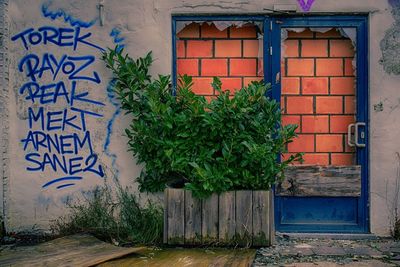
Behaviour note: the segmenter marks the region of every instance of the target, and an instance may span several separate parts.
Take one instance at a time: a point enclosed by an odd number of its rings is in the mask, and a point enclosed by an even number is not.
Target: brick
[[[221,78],[222,85],[221,89],[225,91],[228,90],[232,92],[237,91],[235,90],[240,90],[242,87],[242,78]]]
[[[200,77],[202,78],[196,77],[194,77],[193,80],[193,85],[192,90],[195,94],[202,95],[213,95],[213,89],[211,85],[213,78],[206,78]]]
[[[257,60],[255,59],[230,59],[230,75],[233,76],[256,76],[256,68]]]
[[[330,83],[330,93],[334,95],[354,95],[355,93],[355,81],[354,77],[334,77],[336,78],[331,78]]]
[[[303,164],[318,165],[328,165],[329,163],[329,154],[327,153],[305,153],[303,156],[303,160],[304,160]]]
[[[355,120],[354,116],[350,115],[341,115],[339,116],[331,116],[330,119],[330,132],[333,133],[347,133],[348,125],[355,122]]]
[[[313,97],[309,96],[288,96],[287,99],[287,113],[290,114],[312,114],[313,112]]]
[[[351,58],[346,58],[345,61],[345,76],[354,76],[355,71],[353,65],[353,59]]]
[[[201,76],[227,76],[228,72],[228,67],[227,63],[228,63],[227,59],[202,59],[201,64]]]
[[[302,44],[301,49],[301,56],[304,57],[327,57],[328,55],[328,41],[326,40],[318,40],[315,39],[311,40],[302,40],[301,43]]]
[[[328,31],[323,33],[321,32],[316,32],[316,38],[340,38],[342,37],[339,31],[335,28],[333,29],[332,29]]]
[[[313,38],[313,32],[309,29],[308,28],[301,32],[299,32],[291,31],[289,27],[288,32],[288,38]]]
[[[297,116],[293,115],[283,115],[281,118],[282,127],[287,125],[292,124],[298,125],[298,127],[295,132],[297,133],[300,132],[300,117],[298,114]]]
[[[345,96],[345,114],[354,114],[356,113],[356,109],[355,107],[356,101],[354,96]]]
[[[300,134],[295,138],[294,137],[293,142],[289,143],[288,146],[288,152],[314,152],[314,135],[306,135]]]
[[[177,53],[177,57],[180,58],[184,58],[186,56],[185,45],[185,41],[179,40],[177,42],[177,47],[176,49]]]
[[[351,40],[330,40],[330,57],[353,57],[355,52],[354,53],[354,48],[351,42]]]
[[[323,135],[316,135],[316,152],[342,152],[343,150],[343,135],[337,135],[329,134],[331,135],[325,134],[321,134]]]
[[[218,57],[241,57],[242,53],[241,46],[241,41],[239,40],[218,40],[216,41],[215,42],[215,56]]]
[[[290,76],[314,76],[314,60],[312,59],[298,59],[291,58],[287,59],[287,75]]]
[[[177,37],[180,38],[199,38],[200,36],[200,29],[199,24],[195,23],[191,23],[184,28],[178,33],[177,32]]]
[[[316,116],[302,116],[302,133],[328,133],[329,131],[329,120],[328,116],[319,115]]]
[[[283,77],[281,83],[281,93],[284,94],[299,94],[300,90],[300,78],[294,77]]]
[[[347,166],[350,165],[354,165],[354,154],[334,153],[332,153],[331,156],[331,164],[334,165],[343,165]]]
[[[284,41],[284,51],[283,53],[284,57],[298,57],[299,55],[299,40],[292,40],[288,39]]]
[[[243,86],[247,86],[248,85],[253,81],[262,81],[263,79],[263,77],[244,77],[243,80]]]
[[[212,57],[213,55],[213,41],[207,40],[188,40],[187,43],[187,47],[186,56],[189,57]]]
[[[342,76],[343,74],[343,60],[341,59],[334,59],[331,58],[327,59],[316,59],[316,76]]]
[[[302,94],[328,94],[328,78],[326,77],[303,77],[302,80]]]
[[[177,62],[177,71],[178,75],[182,75],[186,74],[190,76],[198,76],[199,74],[198,63],[198,59],[178,59]]]
[[[207,22],[203,23],[200,30],[201,30],[201,38],[227,38],[228,36],[228,30],[226,29],[222,31],[221,31],[213,24],[209,25]]]
[[[238,27],[234,26],[230,27],[230,38],[255,38],[257,37],[256,28],[255,26],[251,24],[246,24],[248,25],[243,25],[242,27]]]
[[[343,108],[342,97],[338,96],[317,96],[316,99],[316,113],[319,114],[340,114],[343,112]]]
[[[257,40],[243,40],[243,57],[258,57],[259,53],[259,41]]]
[[[281,154],[281,158],[282,162],[283,160],[287,160],[291,157],[290,156],[297,154],[295,153],[283,153]],[[301,163],[297,162],[292,162],[291,165],[298,165]]]

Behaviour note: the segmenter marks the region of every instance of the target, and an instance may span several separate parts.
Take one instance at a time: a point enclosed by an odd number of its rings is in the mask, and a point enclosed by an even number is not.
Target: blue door
[[[277,232],[321,232],[344,233],[369,233],[368,176],[368,93],[367,18],[363,16],[304,16],[302,17],[277,17],[270,20],[269,52],[265,49],[266,58],[271,58],[271,66],[268,80],[273,84],[272,96],[281,103],[283,124],[298,124],[298,138],[288,146],[288,152],[283,157],[299,152],[304,153],[304,164],[326,168],[334,167],[343,168],[361,168],[359,195],[340,194],[332,195],[332,192],[315,194],[298,194],[288,195],[275,193],[275,220]]]

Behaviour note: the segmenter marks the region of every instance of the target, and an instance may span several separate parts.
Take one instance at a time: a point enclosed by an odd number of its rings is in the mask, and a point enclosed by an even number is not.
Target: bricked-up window
[[[181,24],[177,32],[176,52],[177,75],[181,75],[186,74],[193,77],[194,86],[193,91],[197,94],[205,96],[208,100],[216,94],[211,85],[214,76],[220,77],[222,82],[222,89],[233,92],[245,86],[254,80],[258,81],[263,79],[263,69],[262,29],[257,23],[247,22],[188,22]]]
[[[329,30],[325,29],[312,30],[308,29],[288,29],[286,38],[282,39],[282,95],[281,104],[284,114],[282,118],[283,124],[298,124],[298,138],[288,146],[289,153],[304,152],[304,164],[335,165],[355,165],[355,154],[353,149],[346,144],[348,124],[355,122],[355,103],[356,99],[355,80],[355,70],[353,66],[355,51],[352,41],[349,37],[353,37],[350,30],[346,30],[348,34],[342,30],[334,29]]]

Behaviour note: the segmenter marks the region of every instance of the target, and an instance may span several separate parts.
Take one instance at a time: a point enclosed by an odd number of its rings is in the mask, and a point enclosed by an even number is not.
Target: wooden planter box
[[[219,195],[215,194],[205,200],[200,200],[193,197],[191,192],[183,189],[169,189],[164,190],[165,197],[164,202],[164,243],[172,245],[202,245],[209,244],[225,246],[268,246],[272,244],[274,239],[273,210],[273,194],[269,191],[230,191]]]

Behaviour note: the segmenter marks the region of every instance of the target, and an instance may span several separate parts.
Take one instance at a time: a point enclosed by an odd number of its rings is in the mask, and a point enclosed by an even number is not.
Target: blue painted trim
[[[260,15],[173,15],[171,20],[180,21],[260,21],[262,22],[267,17]]]
[[[177,55],[176,49],[177,45],[176,40],[176,21],[173,17],[172,22],[172,69],[171,73],[172,77],[171,76],[172,84],[172,93],[175,97],[176,94],[177,80],[177,74],[176,53]]]
[[[275,196],[275,223],[277,231],[288,232],[306,232],[355,233],[367,233],[370,231],[369,218],[369,160],[368,156],[369,144],[369,135],[368,126],[369,128],[368,99],[369,94],[368,85],[368,19],[366,15],[361,16],[327,16],[277,17],[275,18],[274,29],[272,39],[274,40],[272,44],[274,52],[272,72],[276,73],[280,71],[280,34],[281,28],[302,27],[342,27],[340,28],[353,27],[357,29],[357,52],[356,56],[357,70],[357,121],[366,123],[365,136],[366,148],[357,150],[357,156],[358,164],[362,164],[362,189],[361,196],[358,201],[358,224],[338,224],[314,224],[310,225],[304,224],[281,224],[279,219],[281,218],[281,197]],[[273,95],[276,100],[280,101],[280,85],[275,89]]]

